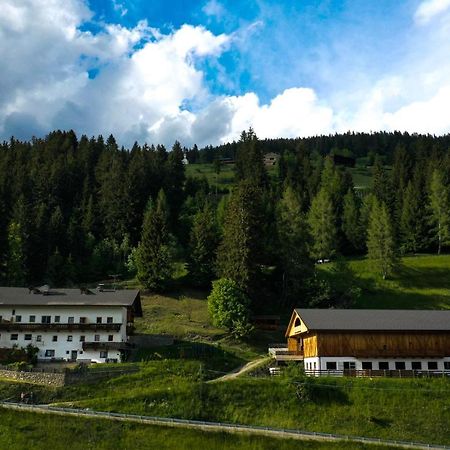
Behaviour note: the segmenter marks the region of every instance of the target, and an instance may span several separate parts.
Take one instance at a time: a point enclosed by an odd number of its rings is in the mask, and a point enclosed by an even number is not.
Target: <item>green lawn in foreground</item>
[[[362,294],[355,307],[362,308],[401,309],[450,309],[450,255],[422,255],[418,256],[411,256],[402,258],[399,271],[390,280],[383,280],[373,269],[369,260],[365,258],[349,261],[350,266],[354,272],[358,285],[362,290]],[[320,265],[321,270],[329,271],[333,264]]]
[[[270,437],[195,431],[195,430],[171,428],[91,419],[19,412],[0,409],[0,448],[11,450],[65,450],[69,448],[73,450],[145,450],[149,449],[168,450],[194,450],[202,448],[206,450],[258,450],[263,449],[272,450],[292,450],[301,448],[307,450],[342,450],[350,448],[347,442],[338,443],[328,443],[270,438]],[[351,449],[387,449],[391,447],[374,446],[352,443]]]
[[[35,396],[40,403],[49,403],[71,407],[89,408],[93,410],[133,413],[144,415],[193,419],[325,432],[347,435],[353,435],[450,445],[450,379],[408,379],[324,378],[310,379],[312,395],[308,401],[301,401],[296,394],[296,386],[291,377],[243,378],[224,382],[204,383],[214,375],[207,363],[193,360],[158,360],[140,364],[140,372],[127,375],[96,383],[70,386],[56,389],[42,388],[38,391],[24,383],[0,382],[0,396],[19,398],[20,392],[34,390]]]

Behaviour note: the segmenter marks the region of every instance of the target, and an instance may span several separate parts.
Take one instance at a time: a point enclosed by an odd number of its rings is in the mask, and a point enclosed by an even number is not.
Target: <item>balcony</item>
[[[276,361],[298,361],[304,359],[303,352],[289,350],[286,344],[270,344],[268,349],[268,353],[276,359]]]
[[[119,331],[122,324],[120,323],[100,323],[102,324],[94,323],[33,323],[11,322],[2,321],[0,324],[0,330],[11,331],[29,331],[38,330],[47,331],[45,330],[54,331],[62,330],[73,331],[77,330],[88,331]]]
[[[84,351],[87,350],[124,350],[131,349],[132,345],[126,342],[104,342],[97,341],[93,342],[83,342],[82,347]]]

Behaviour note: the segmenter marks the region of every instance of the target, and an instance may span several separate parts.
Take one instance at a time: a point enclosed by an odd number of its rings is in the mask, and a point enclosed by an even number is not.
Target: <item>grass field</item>
[[[0,409],[0,448],[11,450],[67,450],[69,441],[71,450],[139,450],[143,449],[174,450],[193,450],[201,448],[209,450],[230,450],[234,449],[247,450],[292,450],[300,448],[307,450],[341,450],[348,449],[348,443],[323,443],[311,441],[303,441],[244,435],[208,432],[134,424],[79,418],[62,417],[40,414],[14,412]],[[370,449],[388,449],[389,447],[376,446],[352,443],[352,448],[357,450]]]
[[[293,381],[305,382],[290,376],[263,378],[249,377],[214,383],[204,383],[211,375],[206,363],[196,360],[161,360],[141,363],[139,372],[92,384],[76,385],[55,389],[30,387],[22,383],[0,382],[0,396],[17,398],[22,390],[33,389],[38,402],[108,411],[167,417],[172,417],[287,428],[390,439],[418,441],[430,443],[450,444],[450,409],[448,400],[450,393],[450,379],[381,379],[331,378],[309,379],[311,396],[306,402],[296,396],[297,387]]]
[[[383,280],[372,268],[369,260],[365,258],[350,261],[350,266],[354,272],[357,283],[362,289],[362,295],[355,306],[362,308],[399,309],[450,309],[450,255],[420,255],[402,258],[398,273],[388,280]],[[331,264],[320,265],[321,270],[329,271]]]

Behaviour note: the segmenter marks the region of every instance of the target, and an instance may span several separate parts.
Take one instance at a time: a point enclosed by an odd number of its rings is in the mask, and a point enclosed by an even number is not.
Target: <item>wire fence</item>
[[[396,447],[423,449],[450,450],[449,446],[399,440],[387,440],[376,438],[357,436],[352,436],[301,430],[228,423],[193,420],[140,415],[109,412],[95,411],[87,409],[80,409],[57,407],[45,405],[33,405],[17,403],[5,401],[1,401],[0,406],[6,408],[11,409],[63,415],[82,416],[94,418],[104,418],[117,420],[138,422],[157,425],[178,426],[189,428],[195,428],[214,431],[218,430],[232,432],[245,432],[255,434],[273,435],[279,437],[303,439],[313,439],[335,441],[344,441],[388,445]]]

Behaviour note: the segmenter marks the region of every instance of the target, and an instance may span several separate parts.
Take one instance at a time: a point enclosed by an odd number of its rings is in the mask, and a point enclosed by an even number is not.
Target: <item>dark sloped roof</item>
[[[32,293],[28,288],[6,287],[0,287],[0,306],[125,306],[132,306],[136,299],[139,298],[139,290],[127,290],[105,291],[101,292],[95,289],[89,290],[88,294],[82,293],[80,289],[50,289],[47,296],[40,293]]]
[[[450,310],[380,310],[358,309],[294,309],[309,330],[330,330],[355,331],[359,330],[372,331],[450,331]]]

